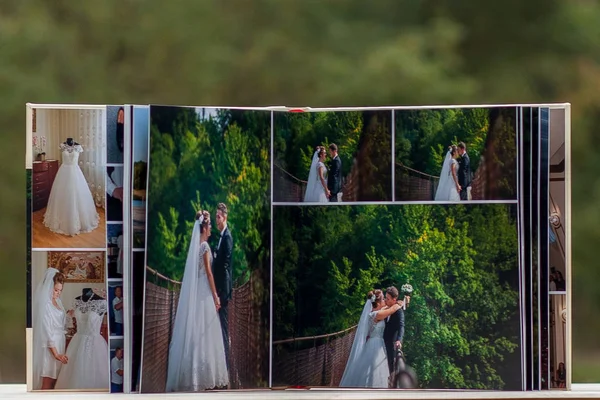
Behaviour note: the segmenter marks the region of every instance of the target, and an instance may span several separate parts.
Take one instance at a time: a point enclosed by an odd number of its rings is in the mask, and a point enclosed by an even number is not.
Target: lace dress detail
[[[73,337],[67,349],[67,355],[69,362],[62,368],[55,387],[57,389],[107,389],[110,385],[108,372],[109,366],[107,341],[101,336],[100,331],[103,319],[107,311],[107,299],[102,299],[85,301],[81,299],[74,299],[74,314],[77,324],[77,332]]]
[[[93,231],[99,224],[99,216],[88,184],[78,164],[79,156],[83,151],[82,145],[69,146],[63,143],[59,147],[62,153],[62,163],[56,175],[50,194],[44,217],[44,225],[56,233],[72,236]]]

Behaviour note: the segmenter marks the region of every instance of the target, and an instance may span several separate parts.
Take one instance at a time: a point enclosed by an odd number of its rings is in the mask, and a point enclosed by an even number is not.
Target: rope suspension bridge
[[[273,386],[287,386],[291,385],[320,387],[338,387],[340,383],[352,346],[357,326],[356,325],[341,331],[323,335],[286,339],[273,342]]]

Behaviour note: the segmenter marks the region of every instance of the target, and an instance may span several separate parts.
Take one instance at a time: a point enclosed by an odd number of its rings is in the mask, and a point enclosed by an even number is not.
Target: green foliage
[[[514,206],[504,205],[440,206],[407,205],[391,206],[308,207],[304,208],[276,207],[274,211],[274,274],[276,278],[274,290],[274,340],[336,332],[357,324],[368,291],[393,285],[398,288],[405,283],[413,285],[414,293],[406,315],[405,347],[408,361],[417,371],[423,388],[519,389],[520,385],[520,357],[510,358],[514,352],[518,354],[520,331],[518,301],[518,246]],[[285,284],[281,291],[278,286],[281,282]]]
[[[200,120],[194,108],[151,107],[151,142],[148,208],[148,238],[149,242],[148,263],[164,275],[180,280],[183,275],[195,213],[199,210],[207,210],[211,213],[213,224],[212,247],[216,247],[220,234],[216,226],[215,214],[217,204],[223,201],[228,207],[228,224],[234,239],[233,263],[234,279],[242,283],[247,280],[251,271],[268,266],[269,216],[268,198],[269,172],[268,152],[270,112],[240,111],[220,111],[216,117]]]

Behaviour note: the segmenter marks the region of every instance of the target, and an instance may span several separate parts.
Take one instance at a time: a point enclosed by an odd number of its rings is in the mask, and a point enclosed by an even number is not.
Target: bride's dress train
[[[79,156],[83,149],[81,145],[70,146],[63,143],[60,147],[62,155],[62,164],[57,173],[51,189],[44,219],[44,225],[54,232],[66,235],[75,235],[90,232],[97,228],[99,224],[99,218],[93,197],[85,177],[78,164]]]
[[[378,311],[369,313],[369,321],[371,325],[368,336],[357,357],[348,364],[340,383],[340,387],[388,388],[388,379],[390,375],[389,370],[383,335],[385,327],[385,319],[378,322],[374,321]]]
[[[109,365],[108,356],[109,352],[107,343],[100,333],[101,325],[107,310],[106,299],[84,301],[80,299],[75,299],[75,316],[77,323],[77,332],[71,340],[67,348],[68,363],[63,365],[55,385],[55,389],[109,389]]]

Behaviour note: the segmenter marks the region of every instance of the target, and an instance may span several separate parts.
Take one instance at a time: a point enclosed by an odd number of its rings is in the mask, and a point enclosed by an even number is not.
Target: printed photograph
[[[107,256],[108,278],[114,278],[123,279],[123,259],[124,255],[123,250],[123,224],[107,224]]]
[[[507,108],[479,108],[412,110],[395,110],[395,201],[423,201],[456,202],[475,200],[517,200],[517,158],[516,135],[517,118],[516,107]]]
[[[145,283],[145,270],[144,266],[145,256],[144,252],[137,251],[132,253],[132,266],[131,271],[132,293],[132,317],[133,321],[132,325],[131,362],[132,369],[131,384],[132,391],[139,391],[141,358],[142,350],[143,328],[144,291]]]
[[[79,110],[67,109],[38,109],[34,115],[36,119],[32,142],[34,157],[32,179],[32,248],[105,248],[105,175],[104,170],[106,162],[105,146],[106,134],[104,122],[105,110],[100,108]]]
[[[567,315],[566,294],[552,294],[550,298],[550,376],[551,388],[556,389],[566,389],[566,323]]]
[[[123,106],[106,106],[106,129],[107,133],[106,138],[107,163],[112,164],[122,164],[124,161],[124,133],[125,111]]]
[[[123,364],[124,360],[124,348],[123,339],[118,339],[110,338],[110,377],[111,381],[110,390],[111,393],[123,393],[123,384],[124,368]]]
[[[106,198],[107,220],[111,222],[123,222],[123,190],[124,172],[122,166],[110,166],[106,168]]]
[[[107,302],[104,274],[98,272],[98,268],[104,268],[105,253],[59,252],[32,251],[32,286],[34,290],[32,298],[33,361],[33,390],[67,390],[71,389],[109,391],[109,364]],[[73,265],[78,272],[73,273]]]
[[[150,106],[151,131],[147,206],[148,220],[144,339],[141,384],[141,393],[198,392],[214,389],[243,389],[268,386],[268,352],[270,208],[270,162],[269,157],[271,122],[271,112],[218,109]]]
[[[333,112],[274,113],[274,139],[273,196],[274,202],[292,202],[315,203],[369,201],[392,201],[392,121],[392,111],[361,111],[355,112],[337,111]]]
[[[123,322],[123,291],[122,282],[110,282],[108,287],[109,313],[109,318],[110,336],[123,336],[124,331]]]
[[[513,204],[415,205],[378,205],[339,207],[278,206],[274,208],[273,287],[273,387],[301,386],[314,387],[521,390],[521,374],[518,242],[516,221],[517,209]]]
[[[132,217],[133,239],[132,237],[133,248],[140,249],[145,248],[146,210],[146,192],[148,159],[149,124],[149,107],[144,107],[134,106],[133,115],[133,164],[132,168],[133,174],[132,180],[133,184],[132,199]]]
[[[565,115],[564,110],[550,110],[550,119],[549,123],[550,129],[549,154],[550,165],[549,170],[550,175],[549,190],[549,208],[550,212],[549,223],[550,227],[549,232],[549,269],[549,292],[566,292],[566,279],[567,275],[566,270],[566,257],[565,259],[566,236],[565,229],[567,216],[565,215],[566,207],[565,203],[567,186],[565,184]]]

